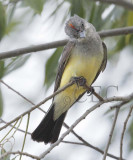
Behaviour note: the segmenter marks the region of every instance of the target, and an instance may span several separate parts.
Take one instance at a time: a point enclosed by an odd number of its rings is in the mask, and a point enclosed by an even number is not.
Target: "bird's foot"
[[[80,77],[72,77],[70,81],[71,81],[77,84],[78,88],[80,86],[84,86],[86,83],[86,79],[82,76]]]
[[[95,91],[94,88],[91,86],[87,88],[87,93],[90,97]]]

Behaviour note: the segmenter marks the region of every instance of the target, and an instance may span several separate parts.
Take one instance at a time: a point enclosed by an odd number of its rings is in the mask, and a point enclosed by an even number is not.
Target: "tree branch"
[[[111,99],[111,101],[115,99],[116,100],[116,97],[112,97],[114,98],[104,99],[104,101],[101,101],[93,106],[89,109],[80,117],[75,121],[67,131],[63,134],[62,135],[57,141],[53,144],[43,153],[39,156],[40,158],[40,159],[45,157],[48,153],[50,153],[51,150],[55,147],[60,144],[60,143],[65,137],[66,136],[70,133],[73,128],[81,121],[86,118],[86,116],[99,107],[103,104],[107,102],[108,100],[108,103]],[[117,101],[119,99],[119,100],[122,99],[120,100],[124,99],[121,97],[120,99],[118,97]],[[130,97],[132,99],[133,94],[131,94]],[[126,99],[127,101],[127,98]]]
[[[82,138],[72,130],[71,132],[81,141],[84,143],[71,142],[69,141],[62,141],[62,142],[71,144],[84,145],[93,149],[103,154],[105,152],[99,149],[99,148],[94,146],[90,144]],[[14,92],[22,98],[28,102],[33,105],[35,105],[35,104],[20,93],[14,89],[2,80],[0,80],[0,82],[10,89],[10,90]],[[19,131],[25,133],[25,131],[21,129],[15,127],[14,125],[10,124],[10,128],[11,127],[18,130]],[[110,154],[106,154],[109,156],[115,159],[117,159],[119,158],[115,156]],[[5,124],[7,124],[7,122],[6,122],[2,119],[0,117],[1,122]],[[62,124],[68,129],[70,127],[65,123]],[[29,133],[28,131],[27,134],[31,135],[30,131]],[[43,112],[45,112],[44,110]],[[93,93],[94,95],[94,92]]]
[[[3,160],[4,158],[5,157],[12,154],[17,155],[15,154],[27,156],[33,159],[39,160],[41,159],[37,156],[24,152],[16,151],[17,152],[13,151],[15,152],[7,152],[1,155],[0,159]]]
[[[6,86],[7,88],[11,90],[22,98],[28,102],[33,105],[35,105],[32,101],[27,98],[17,91],[10,86],[2,80],[0,78],[0,82]],[[43,109],[39,108],[38,109],[44,113],[46,113]]]
[[[133,4],[129,2],[128,2],[125,0],[93,0],[95,1],[104,2],[105,3],[114,4],[120,6],[121,6],[130,10],[133,10]]]
[[[52,94],[36,105],[27,111],[23,113],[9,122],[7,124],[0,128],[0,132],[2,130],[11,124],[19,119],[27,114],[28,114],[43,104],[47,101],[52,98],[56,95],[63,91],[70,86],[73,85],[74,82],[71,82],[69,83],[63,87]]]
[[[1,128],[0,129],[1,130],[10,125],[12,125],[10,124],[18,120],[25,115],[29,113],[33,110],[40,106],[40,105],[44,103],[51,98],[57,94],[64,90],[68,87],[73,84],[73,83],[74,82],[70,83],[56,92],[52,94],[52,95],[48,97],[37,105],[36,105],[28,111],[26,112],[25,112],[13,120],[8,123],[4,122],[7,124]],[[104,98],[102,102],[100,102],[96,105],[98,105],[95,109],[95,105],[94,107],[93,105],[94,109],[90,111],[88,112],[91,112],[98,107],[99,107],[104,103],[110,102],[113,101],[122,101],[120,104],[123,105],[121,104],[125,104],[125,103],[121,103],[124,102],[128,103],[126,102],[128,102],[133,98],[133,93],[125,97],[114,97],[107,99],[104,100]],[[84,140],[79,136],[72,130],[70,130],[76,137],[84,143],[84,145],[85,145],[94,149],[102,153],[104,152],[98,148],[91,145],[87,142],[85,144],[85,140]],[[5,85],[14,92],[18,94],[20,96],[26,100],[28,100],[29,103],[33,104],[32,102],[27,99],[18,92],[4,82],[3,84]],[[107,153],[107,155],[113,158],[118,159],[118,157],[112,155]],[[65,123],[65,127],[67,127],[68,129],[68,127]],[[116,104],[115,106],[117,106]],[[21,129],[20,131],[22,131]],[[28,134],[30,134],[29,132]]]
[[[25,133],[25,130],[20,129],[11,124],[9,126],[12,128],[16,129],[21,132],[24,133]],[[0,118],[1,123],[8,124],[7,122]],[[31,135],[31,133],[29,132],[26,133],[29,135]]]
[[[131,115],[132,109],[133,111],[133,105],[130,109],[126,119],[124,123],[123,130],[121,135],[120,146],[120,160],[122,160],[123,146],[123,141],[124,135],[128,121]]]
[[[69,41],[66,39],[64,40],[57,41],[49,43],[48,43],[37,45],[32,46],[18,49],[10,51],[1,52],[0,55],[0,60],[2,59],[9,58],[22,55],[25,54],[33,52],[37,52],[39,51],[51,49],[60,47],[66,45],[66,43]],[[119,28],[110,30],[102,31],[98,32],[101,37],[107,37],[116,36],[129,34],[133,34],[133,27],[125,27],[123,28]]]
[[[83,145],[84,145],[97,151],[102,154],[104,154],[104,151],[97,147],[89,143],[76,133],[75,132],[74,130],[71,130],[71,134],[72,132],[75,136],[76,137],[82,142],[84,142],[80,144]],[[110,157],[118,160],[120,158],[118,157],[117,157],[109,153],[107,153],[107,157],[108,155]],[[70,127],[69,126],[65,124],[65,126],[68,130]],[[123,158],[122,160],[124,160]]]
[[[74,84],[74,82],[69,82],[68,84],[63,87],[52,94],[36,105],[27,111],[23,113],[9,122],[7,124],[0,128],[0,132],[2,130],[11,124],[27,114],[34,110],[43,104],[47,101],[52,98],[56,95],[63,91],[67,88]],[[133,93],[130,94],[130,95],[123,97],[115,97],[104,99],[105,100],[98,103],[96,104],[98,105],[102,105],[102,104],[114,101],[130,101],[133,97]]]
[[[116,108],[115,116],[114,119],[110,133],[109,137],[105,150],[103,158],[103,160],[106,160],[107,154],[109,148],[109,144],[110,145],[113,134],[116,123],[118,117],[119,109],[121,108]]]

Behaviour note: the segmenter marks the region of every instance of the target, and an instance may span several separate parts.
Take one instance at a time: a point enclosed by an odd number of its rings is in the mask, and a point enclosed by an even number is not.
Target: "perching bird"
[[[87,86],[91,86],[92,84],[97,78],[101,71],[104,71],[107,61],[107,52],[106,45],[102,41],[100,37],[96,31],[93,25],[89,23],[85,20],[76,15],[75,15],[69,19],[66,24],[65,29],[66,34],[70,37],[69,41],[65,47],[61,56],[56,77],[54,91],[55,91],[69,83],[71,79],[75,79],[81,77],[85,77]],[[51,106],[46,115],[43,119],[39,125],[32,134],[32,139],[38,142],[44,142],[45,144],[49,143],[53,143],[57,141],[59,136],[60,131],[65,117],[68,110],[77,100],[83,96],[86,90],[83,86],[79,86],[76,83],[66,89],[62,92],[56,95],[53,99]]]

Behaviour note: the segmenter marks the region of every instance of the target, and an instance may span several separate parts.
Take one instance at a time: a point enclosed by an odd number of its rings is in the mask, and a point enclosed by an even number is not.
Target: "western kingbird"
[[[69,19],[66,24],[65,29],[66,34],[70,37],[69,41],[65,47],[61,56],[56,77],[54,91],[55,91],[69,83],[72,78],[85,77],[87,86],[91,86],[101,72],[105,69],[107,61],[107,52],[106,45],[102,41],[100,37],[96,31],[93,25],[76,15],[75,15]],[[39,142],[44,142],[45,144],[49,143],[53,143],[57,141],[64,119],[68,110],[78,99],[82,97],[86,90],[83,86],[78,86],[76,83],[74,84],[55,96],[53,100],[52,104],[46,115],[43,119],[39,125],[32,134],[32,139]]]

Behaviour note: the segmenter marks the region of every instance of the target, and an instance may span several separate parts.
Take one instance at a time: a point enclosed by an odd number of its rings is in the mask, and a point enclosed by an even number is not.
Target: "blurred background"
[[[96,27],[97,31],[107,30],[122,27],[133,26],[133,11],[123,6],[92,0],[11,0],[0,0],[0,53],[4,51],[8,51],[19,48],[41,44],[58,40],[62,40],[68,38],[64,32],[65,21],[75,14],[76,14],[85,19]],[[19,92],[34,103],[36,104],[49,95],[53,93],[54,83],[58,62],[58,60],[64,47],[58,47],[60,48],[36,52],[16,57],[0,60],[0,78],[10,86]],[[129,34],[129,35],[110,37],[103,39],[107,46],[108,50],[108,61],[106,69],[98,78],[93,85],[98,92],[104,97],[119,96],[125,96],[133,92],[133,35]],[[102,106],[90,114],[86,119],[82,121],[74,128],[75,132],[85,139],[87,142],[104,150],[108,139],[115,111],[108,108],[112,105],[111,103]],[[0,87],[0,116],[4,121],[8,122],[32,107],[32,105],[23,99],[4,85],[1,82]],[[62,143],[53,150],[45,158],[46,160],[51,159],[58,160],[67,159],[72,160],[76,158],[78,160],[97,160],[102,159],[102,155],[98,152],[86,146]],[[96,98],[85,94],[82,99],[71,108],[68,113],[65,121],[69,126],[89,108],[97,102]],[[123,124],[129,111],[129,106],[125,105],[120,111],[118,119],[109,152],[119,157],[120,142],[120,138],[123,127]],[[124,139],[123,157],[129,160],[133,160],[133,117],[130,117]],[[8,140],[7,143],[1,142],[1,145],[4,151],[1,149],[2,152],[6,152],[12,149],[12,151],[21,150],[22,148],[25,133],[18,131],[14,134],[14,138],[10,138],[14,131],[13,129],[8,136]],[[37,143],[32,141],[30,136],[27,134],[24,151],[34,155],[39,155],[47,149],[50,146],[43,143]],[[28,131],[31,132],[37,127],[44,115],[39,109],[34,110],[30,116],[29,127]],[[27,116],[24,116],[19,127],[17,123],[17,126],[21,129],[26,130]],[[79,141],[71,132],[64,140],[79,142]],[[8,127],[0,132],[0,140],[7,134],[11,127]],[[40,107],[44,110],[47,111],[52,101],[49,101]],[[11,155],[5,159],[11,159],[15,157],[15,155]],[[133,5],[132,0],[125,0]],[[63,126],[61,134],[66,130]],[[22,157],[22,159],[31,159],[27,157]],[[108,156],[106,160],[112,160]],[[3,126],[2,120],[0,126]]]

